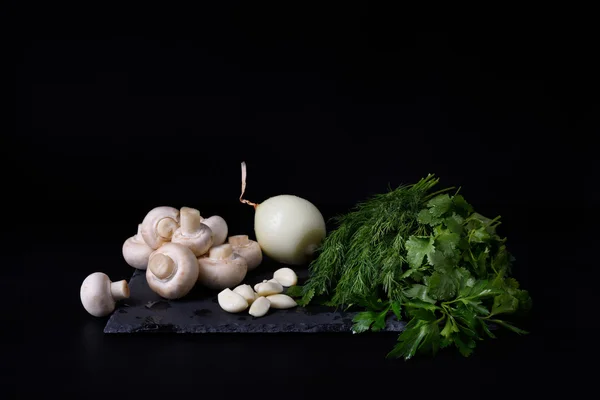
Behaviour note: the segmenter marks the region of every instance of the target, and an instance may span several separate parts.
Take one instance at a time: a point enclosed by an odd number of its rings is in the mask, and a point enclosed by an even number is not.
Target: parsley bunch
[[[493,338],[493,326],[501,326],[520,334],[527,333],[507,321],[505,316],[526,312],[531,308],[531,299],[527,291],[519,288],[519,283],[510,276],[514,259],[506,249],[506,239],[500,237],[496,231],[500,218],[489,219],[475,212],[458,191],[450,196],[451,188],[431,193],[431,189],[438,183],[438,179],[429,175],[415,184],[402,186],[358,204],[350,213],[336,218],[337,228],[328,234],[319,250],[318,256],[309,266],[310,276],[305,285],[291,288],[287,293],[298,298],[298,303],[305,306],[316,301],[332,306],[363,309],[354,318],[353,331],[357,333],[382,330],[390,314],[408,322],[396,345],[388,356],[409,359],[419,351],[429,351],[434,354],[440,349],[454,344],[465,357],[472,353],[477,341],[487,336]]]

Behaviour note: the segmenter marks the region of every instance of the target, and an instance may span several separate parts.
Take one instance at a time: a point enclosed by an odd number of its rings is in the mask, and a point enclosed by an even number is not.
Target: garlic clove
[[[268,295],[278,294],[283,292],[283,286],[277,282],[275,281],[268,281],[258,285],[257,295],[260,296],[270,296]]]
[[[226,288],[218,294],[218,302],[222,309],[227,312],[232,313],[237,313],[243,311],[248,308],[248,303],[244,297],[228,288]]]
[[[292,269],[288,268],[281,268],[274,272],[273,279],[280,283],[283,287],[288,287],[296,285],[298,279],[296,273]]]
[[[258,296],[257,295],[254,291],[250,285],[245,284],[237,286],[234,290],[233,288],[233,292],[240,294],[248,303],[250,305],[255,301]]]
[[[254,291],[257,292],[258,292],[258,288],[260,284],[261,285],[263,283],[267,282],[267,280],[263,280],[262,282],[258,283],[254,286]]]
[[[276,309],[286,309],[295,307],[297,304],[294,299],[287,295],[283,294],[273,294],[275,295],[270,295],[266,297],[270,302],[271,308]]]
[[[254,317],[261,317],[265,315],[267,315],[266,314],[270,308],[271,304],[269,300],[265,297],[258,297],[253,303],[250,308],[249,313],[251,315]]]

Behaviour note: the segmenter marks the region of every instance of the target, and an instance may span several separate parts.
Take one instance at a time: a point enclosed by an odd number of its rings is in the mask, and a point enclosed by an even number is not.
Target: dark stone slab
[[[109,319],[104,330],[105,333],[170,332],[177,333],[269,333],[292,332],[304,333],[319,332],[351,332],[353,313],[340,311],[321,306],[297,307],[285,310],[272,309],[264,317],[256,318],[249,315],[247,310],[237,314],[228,313],[221,309],[217,301],[217,291],[211,291],[198,286],[184,298],[170,301],[161,298],[150,289],[145,278],[145,271],[136,270],[129,282],[130,288],[130,298],[119,304]],[[261,270],[262,266],[249,273],[244,282],[253,286],[264,279],[271,279],[273,275],[273,268]],[[404,328],[405,324],[390,316],[385,331],[398,332]],[[306,269],[295,269],[301,283],[305,280],[308,273]]]

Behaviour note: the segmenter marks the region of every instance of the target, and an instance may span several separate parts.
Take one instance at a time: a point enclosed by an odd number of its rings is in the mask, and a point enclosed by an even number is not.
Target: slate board
[[[291,332],[306,333],[329,332],[351,332],[353,312],[336,311],[332,308],[321,306],[297,307],[285,310],[271,309],[266,316],[258,318],[250,316],[247,311],[236,314],[228,313],[221,309],[217,301],[217,292],[198,286],[184,298],[176,300],[165,300],[153,292],[147,284],[144,271],[135,270],[129,282],[130,290],[130,298],[119,303],[104,328],[104,333],[152,333],[161,332],[184,333],[272,333]],[[250,271],[243,283],[252,285],[273,278],[273,271],[280,266],[265,269],[262,264],[254,271]],[[399,332],[404,329],[405,323],[390,316],[383,331]],[[299,285],[305,280],[309,270],[293,268],[299,276]]]

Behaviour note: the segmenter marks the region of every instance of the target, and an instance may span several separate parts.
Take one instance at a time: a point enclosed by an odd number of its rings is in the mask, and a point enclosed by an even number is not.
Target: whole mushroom
[[[88,313],[96,317],[103,317],[108,315],[113,312],[117,301],[129,298],[130,293],[128,284],[126,280],[111,282],[110,278],[105,274],[100,272],[95,272],[86,277],[83,282],[80,289],[80,298],[83,306]]]
[[[234,287],[241,283],[245,277],[247,272],[247,264],[245,259],[239,255],[233,252],[231,244],[223,244],[221,245],[212,247],[207,254],[198,259],[199,270],[198,281],[208,288],[218,290]]]
[[[138,224],[138,229],[137,234],[129,238],[123,243],[122,252],[124,258],[128,265],[137,269],[145,270],[147,267],[149,257],[153,250],[152,248],[147,245],[142,236],[141,232],[142,224]]]
[[[196,257],[200,256],[206,253],[213,244],[212,231],[207,225],[201,223],[201,218],[199,210],[187,207],[182,207],[180,211],[180,226],[174,233],[171,239],[171,243],[178,243],[190,248]]]
[[[167,299],[177,299],[182,297],[189,293],[196,283],[198,278],[198,266],[196,257],[191,250],[187,247],[177,243],[165,243],[151,254],[146,272],[146,278],[149,286],[154,292]]]
[[[172,236],[179,226],[179,217],[180,213],[178,209],[166,206],[161,206],[153,209],[146,215],[142,223],[141,233],[144,240],[152,249],[156,250],[163,244],[171,241]]]
[[[236,235],[228,237],[228,242],[232,245],[233,251],[243,257],[247,261],[249,271],[253,270],[261,264],[263,258],[261,249],[259,245],[256,241],[250,240],[247,235]]]
[[[213,234],[213,246],[217,246],[222,244],[226,241],[228,233],[228,227],[226,221],[221,217],[216,215],[210,217],[206,219],[201,220],[202,223],[210,228]]]

